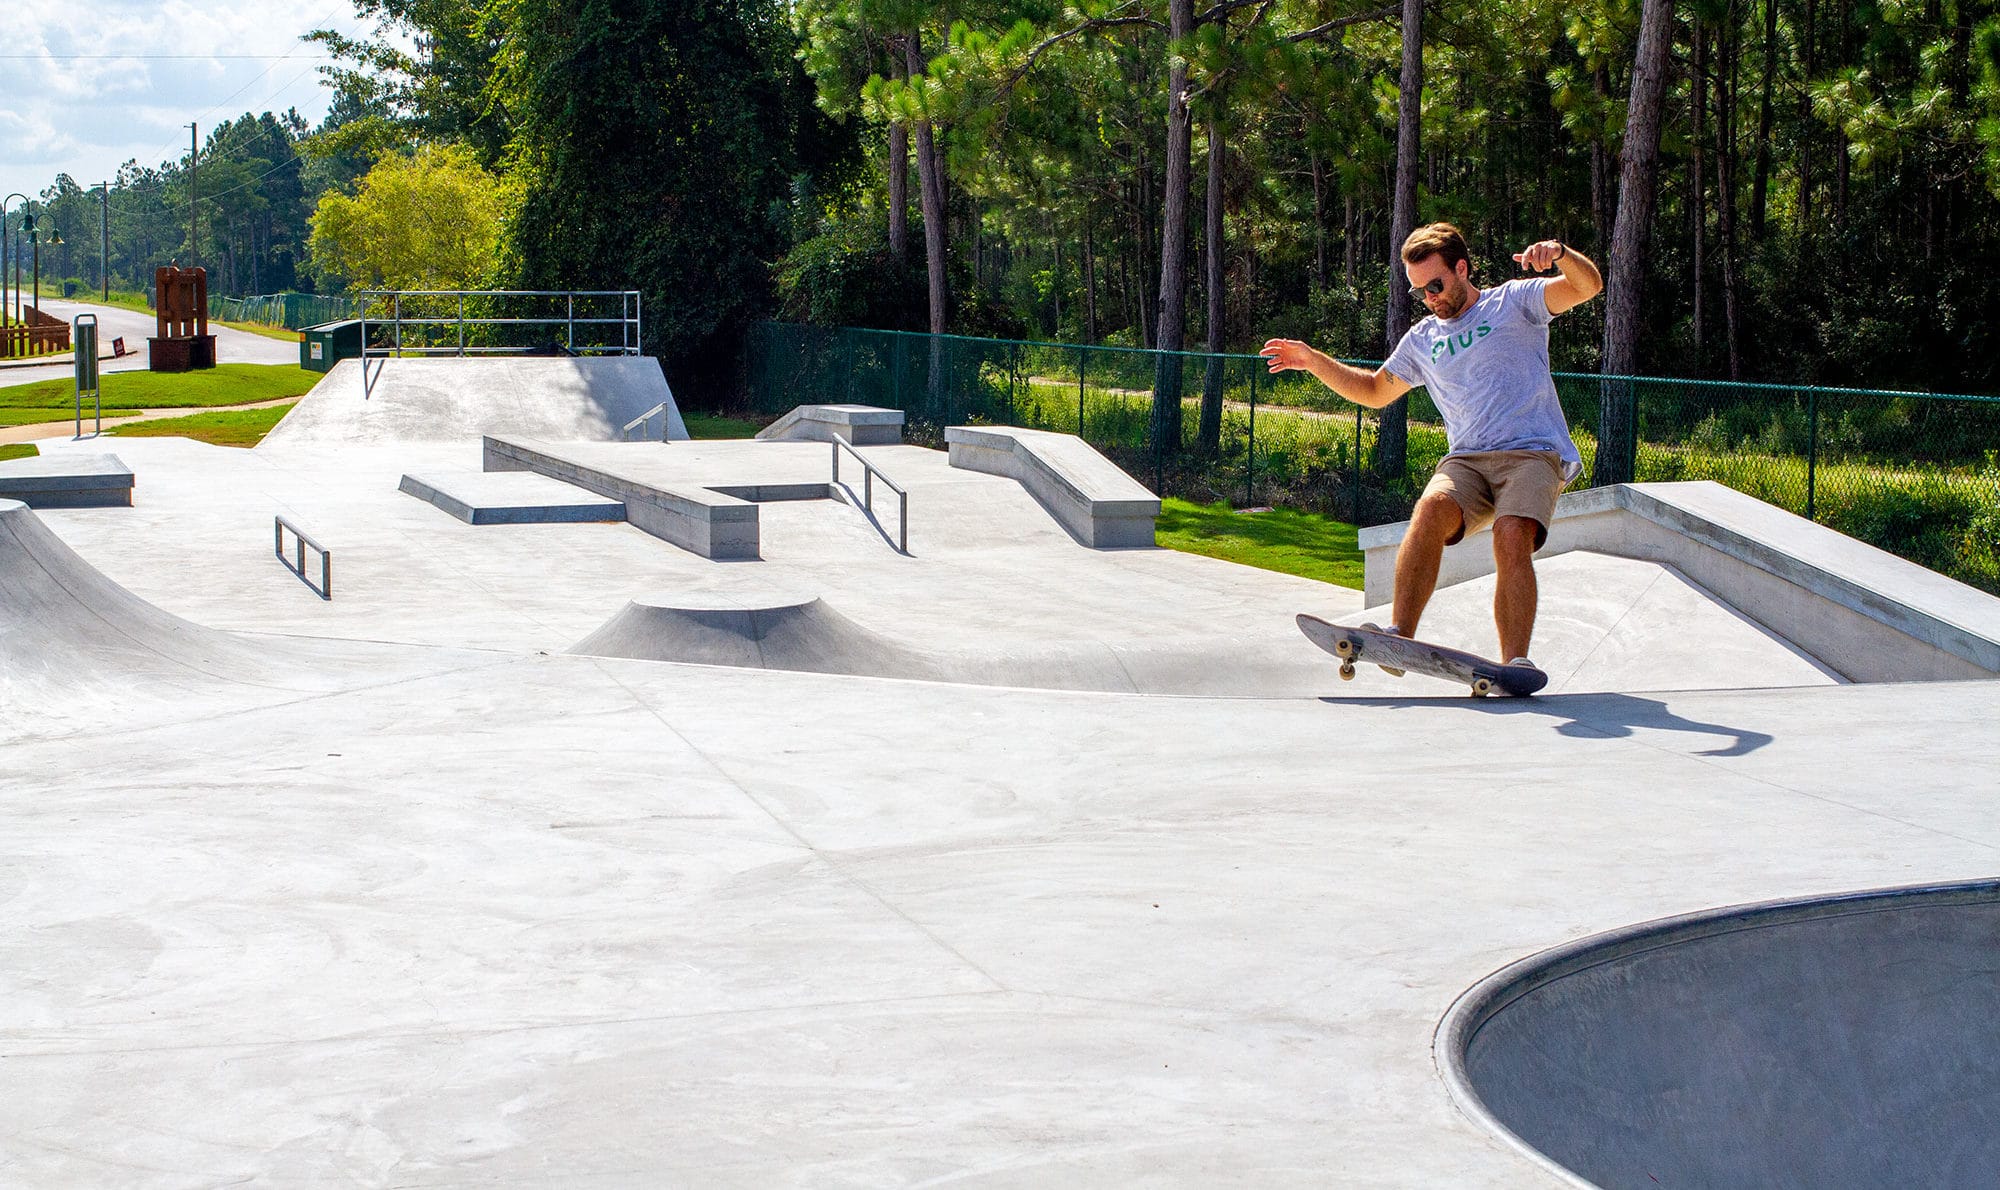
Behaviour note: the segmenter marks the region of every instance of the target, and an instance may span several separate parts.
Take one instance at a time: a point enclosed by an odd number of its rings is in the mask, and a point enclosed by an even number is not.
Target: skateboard
[[[1350,681],[1355,675],[1355,663],[1363,659],[1398,677],[1408,670],[1440,678],[1465,682],[1475,698],[1497,692],[1513,696],[1531,695],[1548,684],[1548,674],[1532,666],[1500,663],[1463,651],[1387,633],[1372,623],[1356,627],[1336,625],[1306,613],[1296,617],[1299,628],[1312,643],[1341,659],[1340,676]]]

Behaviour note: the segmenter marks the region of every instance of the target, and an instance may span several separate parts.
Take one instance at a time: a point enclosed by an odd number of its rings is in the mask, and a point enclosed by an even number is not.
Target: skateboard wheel
[[[1350,662],[1341,665],[1339,671],[1340,677],[1344,680],[1353,680],[1356,675],[1356,667]]]
[[[1474,697],[1485,697],[1490,694],[1492,687],[1490,680],[1482,677],[1477,679],[1472,683],[1471,692]]]
[[[1335,653],[1342,658],[1350,658],[1355,652],[1353,640],[1343,638],[1335,642]]]

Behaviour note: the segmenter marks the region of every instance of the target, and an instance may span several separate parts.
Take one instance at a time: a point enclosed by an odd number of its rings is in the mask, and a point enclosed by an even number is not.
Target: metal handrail
[[[274,552],[284,566],[295,574],[312,590],[324,600],[331,600],[330,565],[330,552],[281,515],[274,516]],[[321,556],[321,580],[319,587],[314,587],[305,570],[305,554],[308,546]],[[286,554],[284,547],[284,533],[288,528],[298,541],[296,565]]]
[[[643,294],[635,290],[578,291],[559,290],[397,290],[393,291],[362,291],[355,295],[361,340],[360,355],[364,400],[372,395],[373,382],[367,361],[409,355],[522,355],[527,348],[466,346],[466,325],[519,326],[565,326],[564,349],[574,354],[611,355],[643,354]],[[497,317],[466,317],[466,298],[563,298],[566,304],[561,315],[545,318]],[[403,346],[403,326],[457,326],[457,346]],[[371,354],[369,338],[369,302],[387,300],[390,306],[390,317],[373,319],[378,324],[392,324],[392,346]],[[621,338],[617,345],[576,347],[575,332],[577,325],[619,325]],[[404,315],[403,298],[456,298],[456,316]],[[613,298],[620,300],[619,317],[576,316],[577,298]]]
[[[633,440],[632,430],[649,422],[656,416],[661,416],[662,429],[659,441],[665,442],[671,420],[663,416],[668,407],[668,402],[661,402],[638,417],[627,423],[621,429],[621,437],[628,442]]]
[[[880,474],[883,483],[899,496],[900,509],[898,551],[908,555],[908,493],[867,460],[846,440],[836,437],[832,440],[832,483],[837,487],[840,483],[840,466],[841,452],[844,447],[864,467],[864,508],[873,520],[872,491],[874,478]]]

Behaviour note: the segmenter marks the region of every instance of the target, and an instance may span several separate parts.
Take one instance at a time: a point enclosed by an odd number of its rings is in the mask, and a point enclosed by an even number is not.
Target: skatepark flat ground
[[[129,648],[80,651],[3,607],[22,658],[0,726],[0,1096],[0,1181],[36,1186],[266,1184],[1500,1186],[1564,1184],[1457,1107],[1437,1070],[1432,1035],[1455,998],[1494,970],[1542,949],[1633,922],[1739,902],[1990,876],[2000,864],[2000,820],[1990,792],[2000,684],[1840,684],[1840,658],[1807,658],[1664,567],[1590,555],[1551,559],[1542,572],[1551,697],[1477,701],[1371,672],[1345,684],[1290,617],[1363,615],[1359,593],[1161,550],[1086,551],[1013,482],[953,469],[913,446],[863,450],[912,494],[908,558],[853,508],[832,501],[762,504],[763,561],[711,563],[621,524],[469,526],[395,489],[402,472],[478,467],[477,443],[313,445],[243,452],[152,439],[43,448],[115,450],[138,477],[134,508],[42,511],[41,592],[97,592],[86,570],[198,628],[83,608]],[[567,654],[632,601],[718,596],[754,603],[815,596],[876,636],[966,666],[947,682]],[[645,447],[691,482],[826,478],[823,443],[677,443]],[[323,602],[270,556],[275,514],[287,515],[334,551],[335,599]],[[1491,586],[1441,591],[1434,628],[1472,646]],[[1110,650],[1130,688],[1061,689],[1090,649]],[[1739,625],[1721,657],[1686,646],[1690,622]],[[976,661],[1012,656],[1038,681],[982,685]]]

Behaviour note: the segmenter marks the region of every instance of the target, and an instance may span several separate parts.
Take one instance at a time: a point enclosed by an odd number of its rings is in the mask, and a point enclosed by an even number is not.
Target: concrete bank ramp
[[[563,357],[411,358],[367,361],[371,384],[365,400],[360,360],[341,360],[292,410],[257,447],[280,449],[302,444],[476,441],[484,434],[510,434],[557,441],[618,441],[626,424],[665,403],[666,438],[685,441],[689,435],[657,360],[641,356]],[[659,439],[660,416],[648,422],[648,437]]]
[[[1585,551],[1575,551],[1536,561],[1540,604],[1530,657],[1551,676],[1544,694],[1755,688],[1837,684],[1841,679],[1828,667],[1695,584],[1670,565]],[[1488,575],[1437,590],[1419,626],[1419,637],[1491,657],[1499,650],[1493,619],[1494,578]],[[1414,675],[1397,679],[1364,664],[1346,692],[1354,695],[1463,693],[1463,686]],[[1342,619],[1348,623],[1391,623],[1391,607],[1381,605]]]
[[[0,742],[80,730],[121,730],[491,663],[491,655],[344,641],[257,636],[210,629],[172,615],[131,593],[76,554],[31,510],[18,501],[0,500]],[[271,563],[273,598],[314,598],[273,559]]]
[[[2000,1165],[2000,986],[2000,881],[1740,907],[1652,923],[1572,943],[1504,970],[1473,989],[1452,1009],[1438,1032],[1438,1062],[1462,1107],[1593,1185],[1608,1187],[1989,1187]]]
[[[673,592],[635,600],[568,652],[581,655],[998,686],[1129,693],[1272,697],[1336,693],[1339,682],[1334,664],[1309,643],[1275,634],[1273,640],[1066,641],[1043,643],[989,641],[971,628],[963,645],[917,646],[855,621],[819,597],[789,592],[718,589]]]

